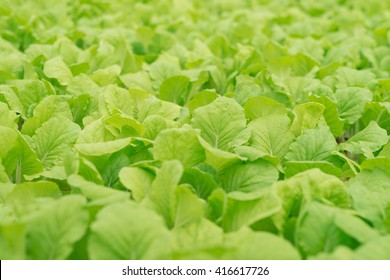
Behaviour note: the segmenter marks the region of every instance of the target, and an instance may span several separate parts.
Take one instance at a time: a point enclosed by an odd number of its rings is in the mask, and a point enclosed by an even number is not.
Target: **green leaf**
[[[110,85],[105,88],[100,96],[99,101],[99,111],[104,115],[111,115],[117,113],[122,113],[130,117],[134,117],[135,107],[134,101],[130,92],[122,88],[117,87],[112,85]]]
[[[253,162],[241,162],[233,164],[228,167],[223,169],[219,172],[219,176],[221,183],[221,187],[227,192],[237,191],[248,192],[256,191],[270,186],[277,181],[279,175],[277,170],[272,164],[264,160],[260,159]]]
[[[363,114],[364,106],[372,99],[372,95],[370,91],[366,89],[354,87],[348,87],[350,88],[340,89],[336,91],[335,96],[337,100],[338,106],[338,110],[340,114],[340,118],[346,121],[346,123],[351,124],[355,123]]]
[[[369,241],[380,237],[380,234],[371,227],[361,219],[353,215],[344,213],[339,213],[335,219],[335,223],[339,229],[340,229],[350,236],[352,237],[361,243],[365,243]]]
[[[173,227],[175,222],[176,194],[176,188],[180,180],[183,170],[183,168],[179,161],[173,160],[175,161],[167,161],[163,162],[162,167],[158,171],[155,179],[152,184],[152,189],[150,194],[150,198],[157,212],[164,217],[165,222],[168,227],[171,228]]]
[[[190,81],[188,77],[184,76],[173,76],[163,81],[160,87],[159,97],[163,100],[172,102],[178,104],[182,106],[187,103],[188,96],[190,89]]]
[[[320,120],[325,110],[325,106],[319,103],[311,102],[306,103],[300,104],[294,107],[293,111],[295,115],[294,121],[291,127],[292,132],[297,136],[301,135],[306,129],[315,129]]]
[[[205,160],[205,154],[204,149],[198,141],[198,137],[195,131],[191,129],[184,128],[178,129],[174,128],[165,130],[159,133],[154,142],[153,152],[155,159],[160,160],[172,160],[177,159],[182,163],[184,167],[190,167],[195,165]]]
[[[297,138],[297,139],[290,147],[290,149],[285,158],[290,161],[324,161],[328,160],[331,156],[332,151],[336,150],[337,143],[336,142],[328,127],[324,126],[321,126],[315,129],[309,129],[305,130],[303,134]]]
[[[337,69],[336,76],[337,81],[336,86],[337,88],[358,87],[366,88],[372,86],[375,82],[375,74],[367,70],[358,70],[345,67],[344,67]]]
[[[204,106],[213,102],[218,96],[216,92],[214,91],[209,90],[205,90],[196,94],[188,103],[188,108],[190,112],[194,111],[196,108]]]
[[[232,192],[228,194],[226,204],[222,218],[222,222],[221,225],[224,230],[229,232],[237,230],[244,226],[248,226],[263,219],[270,217],[278,212],[281,206],[279,198],[273,192],[266,190],[261,190],[259,191],[250,193],[236,192]]]
[[[252,130],[252,135],[249,141],[250,145],[251,146],[257,149],[265,155],[275,156],[280,159],[284,157],[288,151],[289,147],[294,140],[294,136],[290,130],[290,120],[287,116],[283,115],[277,116],[269,116],[258,118],[251,122],[248,126]]]
[[[152,211],[128,202],[123,202],[110,205],[106,207],[98,213],[96,221],[91,226],[91,234],[88,243],[89,258],[97,260],[133,260],[156,259],[165,259],[169,256],[170,246],[170,235],[161,217]]]
[[[286,236],[290,235],[290,238],[294,239],[295,230],[290,232],[289,226],[294,228],[296,223],[296,219],[302,211],[305,205],[313,201],[317,201],[327,205],[343,208],[349,208],[351,203],[347,187],[336,177],[324,173],[318,169],[310,169],[285,180],[277,182],[273,187],[282,201],[282,209],[274,218],[274,223]]]
[[[2,160],[6,173],[12,178],[14,182],[19,183],[24,180],[23,175],[33,175],[38,173],[42,171],[42,163],[38,159],[36,154],[35,154],[30,146],[22,136],[22,135],[15,130],[0,125],[0,144],[2,148],[0,151],[0,159]]]
[[[285,107],[281,104],[276,101],[275,100],[265,96],[256,96],[248,99],[243,106],[245,110],[246,115],[252,120],[257,118],[269,116],[283,116],[287,115],[287,111]]]
[[[214,189],[216,189],[218,186],[213,177],[212,174],[207,173],[197,168],[189,168],[185,169],[182,177],[180,181],[181,184],[188,184],[192,186],[195,191],[195,192],[200,198],[207,199]]]
[[[16,121],[18,118],[15,112],[10,111],[7,105],[1,102],[0,103],[0,115],[2,116],[0,120],[0,126],[5,126],[7,127],[16,129],[17,128],[17,124]]]
[[[78,175],[72,175],[68,177],[67,181],[72,188],[72,193],[81,193],[84,197],[88,199],[88,206],[105,206],[114,203],[128,200],[130,196],[128,192],[121,191],[117,190],[85,180],[85,179]]]
[[[44,72],[47,77],[57,79],[60,84],[65,86],[69,84],[72,80],[73,76],[72,73],[68,67],[64,62],[61,57],[55,57],[45,62],[44,67]]]
[[[154,179],[154,175],[150,172],[144,169],[137,167],[125,167],[120,170],[119,175],[120,180],[125,187],[130,190],[135,201],[140,201],[144,199],[144,198],[148,196],[151,190],[151,186]]]
[[[201,136],[210,144],[215,148],[223,150],[227,150],[231,141],[233,141],[238,133],[245,128],[246,122],[244,113],[242,107],[233,100],[224,97],[220,97],[206,106],[200,107],[193,111],[191,121],[194,128],[199,128],[201,131]]]
[[[316,96],[314,95],[309,97],[309,99],[315,102],[323,104],[325,107],[323,115],[327,124],[329,127],[333,135],[336,137],[340,136],[344,134],[343,128],[344,124],[344,122],[340,117],[337,103],[333,101],[327,96]]]
[[[371,121],[368,126],[354,135],[344,143],[340,144],[340,148],[348,151],[355,154],[363,154],[367,157],[373,157],[371,152],[375,152],[388,142],[389,138],[387,131],[378,126],[377,122]]]
[[[356,241],[339,229],[335,223],[335,219],[337,214],[337,208],[333,208],[328,206],[322,205],[316,202],[311,202],[302,213],[297,226],[296,236],[297,244],[306,255],[315,255],[321,252],[331,252],[339,245],[345,245],[354,248],[356,245]]]
[[[36,213],[30,218],[27,227],[27,253],[30,259],[46,259],[50,260],[57,259],[65,259],[71,254],[74,243],[81,239],[87,230],[88,216],[87,212],[85,208],[86,202],[85,198],[81,196],[71,195],[65,196],[58,200],[46,204]]]
[[[120,150],[124,148],[129,145],[132,140],[131,137],[116,139],[112,132],[108,130],[104,124],[102,119],[99,119],[87,125],[79,134],[76,142],[75,147],[79,152],[85,155],[98,156],[107,154],[111,154]]]
[[[236,101],[240,104],[242,104],[246,103],[248,99],[253,99],[251,98],[258,97],[262,92],[262,88],[256,83],[254,79],[247,78],[246,76],[238,76],[236,79],[236,83],[234,91],[234,97]]]
[[[32,138],[32,146],[36,153],[38,157],[42,162],[45,168],[49,168],[57,164],[62,161],[64,155],[70,151],[80,131],[80,127],[68,119],[64,118],[52,118],[44,123],[40,128],[36,130]]]
[[[157,115],[153,115],[145,118],[143,122],[145,129],[144,137],[153,140],[157,137],[160,132],[168,128],[168,123],[166,119],[161,116]]]
[[[28,135],[33,136],[36,130],[44,124],[44,123],[52,118],[59,118],[63,117],[73,121],[72,113],[69,106],[67,102],[63,100],[59,97],[54,95],[51,95],[46,97],[35,107],[34,111],[33,116],[25,121],[22,128],[22,133]]]
[[[21,102],[15,92],[10,86],[6,85],[0,85],[0,102],[8,104],[9,108],[13,111],[21,114],[24,118],[26,117],[25,112],[25,111]]]
[[[188,187],[184,186],[178,186],[176,189],[176,200],[175,227],[182,227],[188,224],[190,224],[199,220],[203,217],[204,212],[204,208],[205,208],[203,203]]]
[[[205,150],[206,157],[206,161],[205,162],[217,170],[217,171],[222,169],[232,164],[241,160],[245,160],[245,158],[241,157],[237,154],[221,150],[213,147],[201,137],[199,137],[199,141],[204,148]]]
[[[387,174],[379,169],[374,169],[373,171],[363,170],[354,178],[349,183],[349,190],[352,200],[352,206],[362,217],[373,223],[374,227],[384,232],[384,221],[386,213],[385,210],[390,200],[390,175]]]

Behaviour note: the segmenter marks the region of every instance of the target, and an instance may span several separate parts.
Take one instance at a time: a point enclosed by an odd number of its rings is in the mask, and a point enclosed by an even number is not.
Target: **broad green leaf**
[[[199,163],[205,160],[205,154],[204,149],[198,141],[198,137],[195,131],[191,129],[183,128],[179,129],[174,128],[163,131],[159,133],[154,142],[153,152],[155,159],[160,160],[178,160],[182,163],[184,167],[190,167]]]
[[[390,200],[390,176],[379,169],[375,169],[372,171],[368,170],[364,170],[349,182],[349,190],[352,200],[352,206],[362,217],[373,223],[374,227],[383,231],[384,227],[383,221],[386,214],[385,210]]]
[[[16,121],[18,118],[15,112],[12,112],[5,103],[0,102],[0,113],[1,117],[0,122],[0,126],[5,126],[7,127],[16,129],[17,128],[17,124]]]
[[[157,115],[151,115],[153,116],[149,116],[144,119],[143,124],[145,128],[144,137],[153,140],[157,137],[160,132],[168,128],[168,123],[166,119],[161,116]]]
[[[123,202],[110,205],[106,207],[98,213],[96,221],[91,226],[91,233],[88,242],[88,246],[89,258],[97,260],[127,260],[164,259],[168,258],[170,249],[170,234],[161,217],[154,212],[136,205],[129,202]]]
[[[102,86],[107,86],[111,84],[115,83],[121,72],[121,67],[117,65],[112,65],[106,68],[96,70],[91,76],[91,79],[99,85]]]
[[[127,192],[117,190],[101,185],[88,181],[78,175],[72,175],[68,177],[67,181],[72,188],[72,193],[81,193],[88,201],[88,206],[105,206],[116,202],[127,201],[131,195]]]
[[[218,96],[216,92],[214,91],[209,90],[205,90],[196,94],[188,103],[188,108],[190,112],[194,111],[196,108],[204,106],[213,102]]]
[[[152,97],[152,98],[147,99],[140,107],[138,113],[138,121],[142,122],[149,116],[157,115],[162,117],[168,120],[173,120],[179,117],[181,112],[181,108],[179,105],[172,103],[159,100]]]
[[[100,174],[95,165],[91,162],[84,158],[79,158],[78,163],[76,161],[76,164],[78,164],[77,171],[78,172],[72,172],[72,174],[77,173],[84,178],[89,181],[99,184],[104,184],[103,179]],[[65,163],[65,167],[66,169],[66,165]]]
[[[117,113],[122,113],[130,117],[134,117],[135,107],[134,101],[129,91],[124,89],[111,85],[105,88],[103,92],[100,96],[99,103],[99,109],[102,115],[111,115]]]
[[[276,101],[275,100],[265,96],[255,96],[257,97],[252,97],[247,100],[243,106],[245,110],[246,115],[252,120],[257,118],[269,116],[283,116],[287,115],[287,111],[285,107],[281,104]]]
[[[350,236],[354,238],[361,243],[365,243],[369,241],[380,237],[380,234],[372,228],[365,222],[361,219],[353,215],[344,213],[339,213],[335,219],[335,223],[339,229],[340,229]]]
[[[63,100],[59,97],[54,95],[51,95],[46,97],[35,107],[34,111],[33,116],[25,121],[22,128],[22,133],[28,135],[33,136],[36,130],[44,124],[44,123],[52,118],[59,118],[63,117],[73,121],[72,113],[67,102]]]
[[[183,170],[183,168],[179,161],[176,160],[172,161],[167,161],[163,162],[162,167],[158,171],[155,179],[152,184],[152,189],[150,194],[150,198],[156,211],[164,218],[166,224],[169,228],[173,227],[175,222],[176,194],[176,189],[181,177]]]
[[[366,89],[362,88],[353,87],[349,87],[344,89],[340,89],[336,91],[335,96],[337,100],[338,106],[338,110],[340,114],[340,118],[346,121],[346,123],[351,124],[355,123],[358,119],[362,116],[365,105],[372,99],[372,95],[370,91]]]
[[[199,128],[201,131],[201,136],[210,144],[215,148],[223,150],[227,150],[230,142],[233,141],[238,133],[245,128],[246,122],[244,113],[242,107],[233,100],[224,97],[220,97],[206,106],[200,107],[193,111],[191,121],[194,128]]]
[[[50,202],[44,205],[38,212],[33,214],[29,220],[27,226],[27,233],[26,237],[27,253],[28,257],[32,259],[46,259],[50,260],[57,259],[65,259],[71,254],[74,243],[81,239],[87,230],[88,216],[85,206],[87,202],[83,196],[70,195],[65,196],[58,200]]]
[[[189,92],[191,84],[189,78],[185,76],[173,76],[163,81],[160,87],[159,97],[163,100],[172,102],[178,104],[182,106],[187,102]]]
[[[278,172],[276,168],[272,164],[264,160],[260,159],[253,162],[241,162],[233,164],[228,167],[223,169],[219,172],[219,176],[221,183],[221,187],[227,192],[237,191],[248,192],[256,191],[265,188],[270,187],[273,183],[277,181],[278,177]]]
[[[315,255],[321,252],[331,252],[339,245],[343,245],[354,248],[357,245],[354,239],[339,229],[335,223],[335,218],[336,220],[338,209],[320,204],[316,202],[311,202],[302,213],[297,226],[296,235],[297,244],[306,255]]]
[[[181,185],[176,188],[176,206],[175,223],[175,227],[182,227],[186,225],[200,220],[203,216],[205,207],[202,201],[197,197],[195,193],[192,192],[190,188]]]
[[[337,143],[336,142],[328,127],[324,126],[321,126],[315,129],[308,129],[304,131],[290,147],[290,149],[285,158],[290,161],[324,161],[328,160],[331,156],[332,151],[336,150]]]
[[[103,118],[103,122],[112,126],[116,128],[120,131],[121,135],[132,136],[142,136],[144,133],[144,126],[134,119],[125,115],[121,114],[114,114],[110,116]]]
[[[195,168],[189,168],[185,169],[182,177],[180,181],[181,184],[187,184],[191,185],[195,192],[200,198],[207,199],[214,189],[218,188],[218,184],[215,181],[212,175],[212,174],[204,172],[203,171],[199,169],[194,167]]]
[[[387,133],[390,134],[390,102],[370,102],[366,105],[363,116],[360,119],[364,126],[368,126],[371,121],[375,121],[381,127],[387,130]]]
[[[119,175],[120,180],[125,187],[130,190],[133,197],[135,201],[140,201],[144,199],[144,198],[148,196],[151,190],[151,186],[154,179],[154,175],[150,172],[144,169],[137,167],[125,167],[120,170]]]
[[[213,147],[201,137],[199,137],[199,141],[204,148],[205,150],[206,157],[206,161],[204,161],[218,171],[232,164],[241,160],[245,160],[246,159],[234,153],[229,152],[218,149]]]
[[[153,92],[152,88],[151,79],[147,72],[145,71],[139,71],[135,73],[128,73],[119,77],[119,78],[124,85],[128,88],[133,88],[140,89],[144,90],[148,92]]]
[[[284,157],[288,151],[289,147],[294,140],[294,136],[290,130],[290,120],[287,116],[283,115],[277,116],[269,116],[258,118],[251,122],[248,126],[252,130],[252,135],[249,141],[250,145],[266,155],[275,156],[280,159]]]
[[[112,132],[106,128],[104,124],[102,119],[98,119],[85,127],[79,134],[76,142],[75,147],[80,153],[87,155],[95,156],[99,156],[107,154],[111,154],[120,150],[124,148],[129,145],[132,140],[131,137],[116,139]]]
[[[68,119],[64,118],[52,118],[44,123],[40,128],[36,130],[32,138],[32,146],[41,162],[45,168],[49,168],[57,164],[62,161],[64,154],[68,152],[71,148],[77,137],[80,131],[80,127]]]
[[[68,67],[64,62],[61,57],[55,57],[45,62],[44,67],[44,72],[47,77],[57,79],[60,84],[65,86],[69,84],[71,81],[73,77],[72,73]]]
[[[296,219],[306,204],[313,201],[317,201],[327,205],[333,206],[341,208],[346,208],[350,207],[350,197],[346,186],[336,177],[324,173],[318,169],[310,169],[285,180],[277,182],[273,187],[282,201],[282,210],[274,218],[275,226],[286,235],[294,235],[295,231],[289,233],[289,226],[295,227]],[[289,236],[293,239],[295,237]]]
[[[292,55],[279,57],[273,60],[268,63],[268,68],[272,73],[278,77],[297,76],[305,76],[310,70],[318,64],[315,61],[306,55],[301,53],[296,53],[298,54]]]
[[[355,154],[363,154],[367,157],[373,157],[372,153],[380,149],[384,145],[388,142],[389,138],[386,131],[380,127],[379,127],[377,123],[372,120],[367,127],[360,131],[345,142],[340,145],[341,148]]]
[[[375,82],[375,74],[367,70],[358,70],[345,67],[342,67],[337,70],[336,74],[337,82],[336,87],[338,88],[357,87],[368,88],[372,86]]]
[[[331,131],[334,136],[340,136],[344,134],[343,128],[344,124],[344,122],[340,117],[337,104],[333,101],[327,96],[316,96],[314,95],[309,97],[312,101],[323,104],[325,107],[323,115],[327,124],[329,127]]]
[[[239,104],[243,104],[247,102],[248,99],[252,98],[257,97],[262,94],[262,90],[260,86],[256,83],[254,79],[253,80],[245,76],[238,76],[236,79],[236,83],[234,91],[234,98]]]
[[[303,133],[307,129],[315,129],[320,120],[325,110],[325,106],[319,103],[311,102],[306,103],[300,104],[294,107],[293,111],[295,115],[295,119],[291,126],[292,132],[297,136]]]
[[[119,173],[121,169],[130,165],[131,164],[131,160],[128,155],[124,152],[119,151],[110,155],[104,160],[103,164],[99,164],[98,167],[99,172],[101,175],[105,186],[116,189],[121,189],[122,185],[119,179]]]
[[[4,126],[0,126],[0,144],[2,148],[0,151],[0,159],[2,162],[6,172],[10,178],[17,183],[21,182],[23,179],[23,175],[33,175],[38,173],[42,171],[42,164],[37,158],[36,154],[32,150],[30,146],[22,136],[22,135],[15,130]]]
[[[224,230],[229,232],[237,230],[244,226],[248,226],[263,219],[270,217],[275,214],[280,210],[281,206],[280,200],[276,194],[268,190],[262,190],[250,193],[236,192],[232,192],[227,195],[226,207],[223,213],[221,226],[222,226]]]
[[[13,111],[19,113],[24,117],[26,117],[25,111],[21,102],[15,92],[10,86],[4,85],[0,85],[0,102],[8,104],[9,108]]]
[[[363,169],[367,169],[372,171],[376,169],[380,169],[382,171],[386,173],[390,176],[390,158],[388,157],[378,157],[374,158],[366,159],[361,165],[362,170]]]

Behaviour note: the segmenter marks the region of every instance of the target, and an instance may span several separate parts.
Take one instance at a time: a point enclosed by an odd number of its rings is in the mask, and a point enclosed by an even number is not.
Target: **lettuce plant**
[[[115,1],[91,0],[60,1],[2,0],[0,11],[0,259],[390,259],[390,5],[388,1],[338,0],[209,1],[185,0]]]

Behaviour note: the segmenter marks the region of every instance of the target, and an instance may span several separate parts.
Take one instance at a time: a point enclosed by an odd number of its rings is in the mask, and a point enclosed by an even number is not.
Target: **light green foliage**
[[[390,2],[381,0],[218,1],[178,0],[118,1],[1,0],[0,11],[0,259],[291,259],[390,259],[390,27],[389,22]]]

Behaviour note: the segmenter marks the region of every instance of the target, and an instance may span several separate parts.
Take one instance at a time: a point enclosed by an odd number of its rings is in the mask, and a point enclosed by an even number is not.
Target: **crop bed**
[[[390,2],[381,0],[332,0],[314,1],[258,0],[200,1],[194,0],[140,1],[78,0],[1,0],[0,11],[0,259],[390,259]]]

